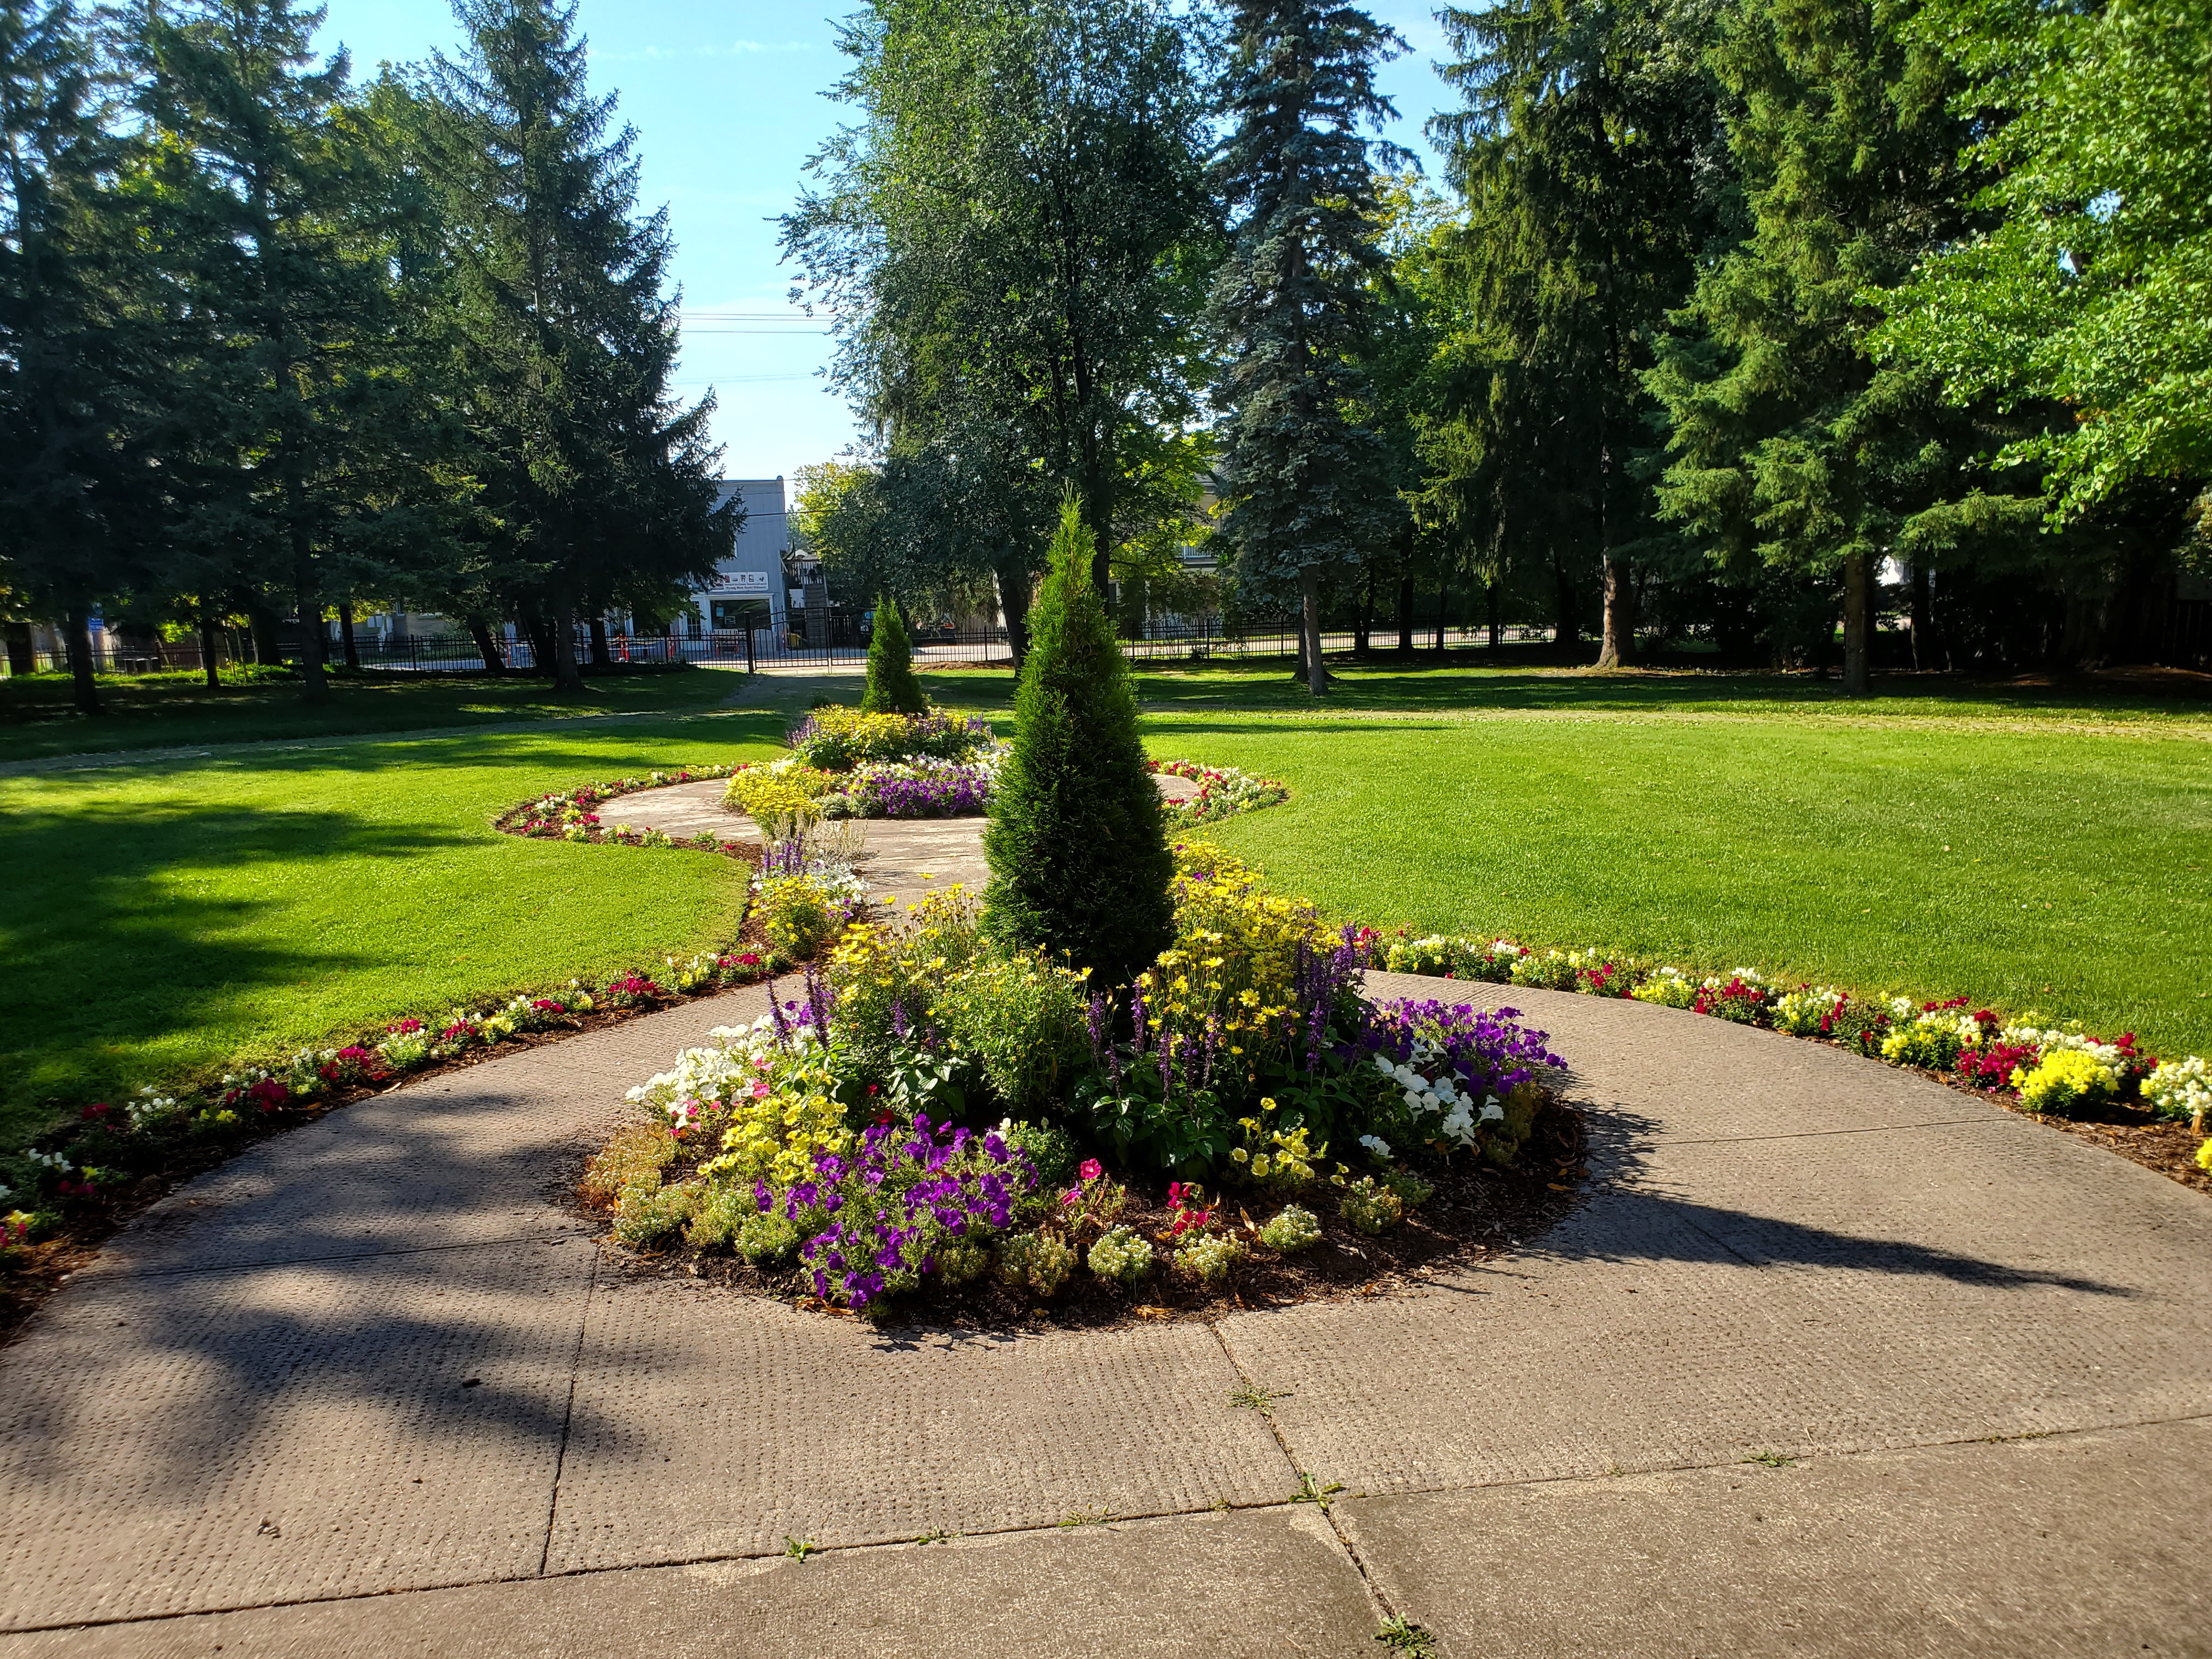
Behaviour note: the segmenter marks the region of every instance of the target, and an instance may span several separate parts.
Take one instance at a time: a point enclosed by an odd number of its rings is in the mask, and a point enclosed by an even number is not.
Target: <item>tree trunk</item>
[[[533,601],[518,607],[518,619],[524,633],[531,643],[534,672],[550,674],[553,672],[555,647],[551,633],[546,623],[542,611]]]
[[[1007,631],[1010,648],[1018,676],[1028,653],[1029,636],[1026,623],[1030,600],[1030,580],[1029,570],[1017,564],[999,566],[994,574],[1001,616]]]
[[[595,613],[589,622],[589,646],[590,661],[592,667],[599,670],[610,670],[614,665],[603,613]]]
[[[35,672],[35,654],[31,624],[27,622],[11,622],[5,624],[5,641],[9,670],[11,676],[24,677]]]
[[[1502,644],[1501,579],[1494,575],[1488,584],[1486,599],[1488,648],[1493,653],[1498,651]]]
[[[1633,664],[1636,608],[1629,565],[1625,559],[1608,556],[1604,562],[1604,596],[1602,645],[1596,666],[1602,669],[1627,667]]]
[[[80,608],[69,611],[64,620],[65,647],[71,676],[74,707],[81,713],[94,716],[107,712],[100,696],[95,678],[95,664],[90,635],[88,611]]]
[[[1356,656],[1363,661],[1370,655],[1374,600],[1374,576],[1371,569],[1368,572],[1363,589],[1361,604],[1356,628],[1354,647]]]
[[[248,592],[245,605],[249,619],[249,627],[257,665],[273,665],[283,660],[278,641],[279,618],[257,593]]]
[[[1440,653],[1445,649],[1449,612],[1449,590],[1448,583],[1440,582],[1437,611],[1436,617],[1435,636],[1435,649]]]
[[[1929,574],[1924,563],[1916,559],[1911,568],[1910,623],[1912,664],[1916,672],[1928,672],[1935,667],[1939,657],[1933,627]]]
[[[213,615],[203,607],[198,617],[198,630],[204,684],[208,690],[220,689],[217,635]]]
[[[1571,573],[1555,550],[1552,556],[1554,578],[1555,617],[1554,620],[1555,642],[1561,647],[1571,647],[1578,644],[1580,636],[1577,598]]]
[[[357,672],[361,669],[354,624],[352,598],[349,595],[340,601],[338,608],[343,660],[348,670]]]
[[[1330,680],[1322,659],[1320,634],[1319,571],[1310,566],[1300,572],[1299,583],[1302,597],[1301,642],[1308,690],[1316,697],[1327,694]]]
[[[484,661],[486,671],[494,677],[503,676],[507,672],[506,664],[487,623],[481,616],[471,615],[465,619],[465,624]]]
[[[582,678],[575,653],[575,621],[573,605],[564,592],[557,597],[551,621],[554,688],[556,692],[580,693],[584,690]]]
[[[1413,648],[1414,584],[1411,575],[1404,575],[1400,580],[1397,601],[1398,640],[1396,648],[1401,654],[1411,654]]]
[[[312,555],[304,528],[296,525],[292,531],[295,584],[297,599],[303,678],[303,702],[311,705],[327,703],[332,696],[325,672],[325,652],[319,598],[317,592]]]
[[[1862,697],[1870,695],[1871,606],[1870,603],[1871,562],[1864,554],[1848,556],[1844,565],[1844,650],[1843,690],[1845,696]]]

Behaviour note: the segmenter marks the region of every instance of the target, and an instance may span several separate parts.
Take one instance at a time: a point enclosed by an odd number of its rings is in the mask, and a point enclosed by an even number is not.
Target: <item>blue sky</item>
[[[772,477],[834,455],[854,441],[854,426],[842,402],[817,374],[827,358],[827,338],[786,302],[792,272],[779,263],[774,220],[793,202],[804,162],[839,122],[843,107],[822,96],[842,71],[833,21],[849,9],[836,1],[792,5],[702,0],[582,0],[578,23],[590,42],[593,89],[619,95],[618,115],[637,128],[643,205],[667,205],[678,251],[673,267],[687,315],[678,387],[690,398],[714,386],[720,404],[714,422],[727,477]],[[329,0],[321,46],[345,44],[364,77],[381,61],[408,62],[455,47],[458,33],[447,0]],[[1414,50],[1384,70],[1384,83],[1402,116],[1394,137],[1433,164],[1419,128],[1446,96],[1431,65],[1442,53],[1442,33],[1425,8],[1390,3],[1370,8],[1407,38]]]

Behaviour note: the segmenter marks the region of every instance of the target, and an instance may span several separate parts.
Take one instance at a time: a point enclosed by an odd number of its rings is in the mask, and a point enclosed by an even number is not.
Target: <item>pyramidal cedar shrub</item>
[[[863,713],[922,715],[928,712],[923,690],[912,665],[910,641],[896,607],[887,594],[878,594],[874,610],[866,665],[866,682],[861,706]]]
[[[995,787],[982,842],[991,877],[984,897],[984,927],[1001,944],[1062,956],[1108,985],[1126,983],[1171,942],[1173,860],[1158,791],[1140,743],[1134,690],[1109,618],[1089,579],[1094,537],[1067,501],[1051,545],[1048,573],[1029,618],[1032,642],[1018,680],[1014,738]]]

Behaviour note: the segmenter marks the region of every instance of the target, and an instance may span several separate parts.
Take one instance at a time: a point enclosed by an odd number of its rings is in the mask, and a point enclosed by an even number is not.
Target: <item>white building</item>
[[[790,545],[784,480],[781,478],[725,480],[718,484],[717,507],[735,498],[744,514],[730,553],[718,562],[715,582],[697,593],[702,627],[712,633],[741,632],[747,625],[770,628],[779,639],[786,634],[788,604],[784,579],[785,555]]]

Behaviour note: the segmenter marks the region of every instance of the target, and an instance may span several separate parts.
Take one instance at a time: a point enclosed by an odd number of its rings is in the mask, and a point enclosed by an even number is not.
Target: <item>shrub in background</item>
[[[887,595],[878,594],[874,613],[866,667],[866,684],[861,705],[864,713],[921,715],[928,710],[922,689],[912,666],[910,643],[897,609]]]
[[[1094,538],[1067,501],[1051,548],[1051,568],[1029,618],[1032,642],[1021,672],[1012,749],[1000,776],[983,842],[992,878],[985,896],[986,928],[1011,945],[1062,954],[1111,984],[1124,981],[1152,961],[1170,941],[1172,863],[1159,797],[1141,748],[1133,690],[1109,619],[1089,579]]]

